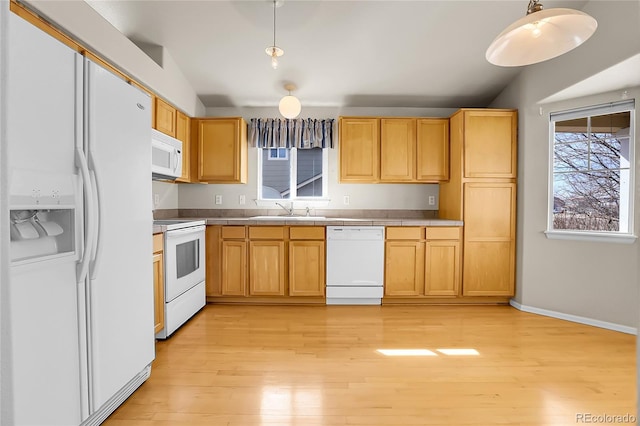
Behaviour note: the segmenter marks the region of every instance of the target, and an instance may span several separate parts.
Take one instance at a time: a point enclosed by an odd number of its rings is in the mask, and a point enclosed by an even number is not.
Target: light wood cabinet
[[[247,142],[246,138],[247,126],[243,118],[206,118],[192,119],[192,131],[198,147],[197,180],[201,182],[216,183],[247,183]]]
[[[190,135],[191,129],[190,122],[190,118],[181,112],[177,110],[176,121],[176,138],[182,142],[182,173],[180,177],[175,180],[179,182],[190,182],[191,152],[191,140]]]
[[[247,293],[247,257],[246,228],[243,226],[221,226],[219,232],[220,256],[213,261],[220,261],[220,289],[219,294],[225,296],[245,296]],[[213,296],[218,295],[215,287],[212,285],[212,293],[208,296]],[[207,251],[207,256],[216,256],[216,253]],[[217,232],[212,232],[210,238],[215,238]]]
[[[461,287],[463,296],[513,296],[515,288],[515,257],[517,149],[517,110],[506,110],[464,109],[455,113],[450,119],[450,180],[440,184],[440,202],[439,217],[464,221],[464,237],[462,249],[463,266]]]
[[[449,179],[449,119],[425,118],[417,119],[416,128],[416,180],[421,181],[429,182],[444,181]]]
[[[261,241],[249,241],[249,294],[252,296],[285,296],[285,260],[284,241],[259,240]]]
[[[350,117],[341,117],[339,122],[340,130],[340,181],[359,183],[434,183],[449,179],[449,120],[445,118],[430,118]]]
[[[339,118],[339,130],[340,138],[339,142],[340,182],[376,182],[379,178],[379,152],[380,148],[379,133],[379,120],[376,118]]]
[[[325,240],[324,227],[290,227],[289,256],[289,296],[324,296],[325,292]]]
[[[410,181],[415,180],[416,160],[416,120],[411,118],[384,118],[380,120],[380,182],[389,182]]]
[[[163,329],[165,321],[164,314],[165,301],[164,298],[164,267],[163,244],[163,234],[153,234],[153,276],[154,298],[154,333],[157,333]]]
[[[424,267],[425,245],[425,241],[385,241],[385,275],[384,292],[385,296],[417,296],[422,294],[424,283]]]
[[[153,127],[157,130],[175,138],[176,136],[176,109],[168,103],[158,97],[155,97]]]
[[[207,252],[207,300],[214,303],[217,301],[269,303],[324,303],[325,283],[325,228],[321,226],[227,226],[213,225],[207,227],[206,238]]]
[[[389,298],[428,299],[435,297],[442,298],[458,297],[460,286],[461,253],[460,249],[461,227],[386,227],[385,254],[385,272],[384,295]]]
[[[470,296],[490,295],[495,296],[510,296],[514,295],[515,259],[515,247],[516,187],[515,183],[484,182],[465,183],[464,190],[465,210],[464,219],[465,225],[464,250],[464,281],[463,294]]]
[[[511,111],[481,110],[471,110],[463,112],[464,155],[464,178],[517,178],[517,157],[516,149],[517,127],[517,115]]]
[[[457,227],[443,227],[441,228],[427,228],[425,257],[426,255],[425,270],[425,283],[424,294],[427,296],[458,296],[460,292],[461,272],[461,228]]]

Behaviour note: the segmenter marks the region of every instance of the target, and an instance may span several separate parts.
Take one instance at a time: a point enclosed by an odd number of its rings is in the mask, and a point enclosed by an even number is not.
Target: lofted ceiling
[[[297,88],[293,93],[307,106],[378,107],[419,107],[448,108],[486,106],[503,90],[522,68],[499,68],[485,61],[485,51],[496,35],[526,12],[528,0],[468,1],[447,0],[415,1],[332,0],[328,1],[285,0],[281,7],[276,8],[276,44],[286,52],[280,59],[278,69],[272,69],[265,48],[273,44],[273,0],[239,1],[188,1],[182,0],[104,1],[86,0],[92,7],[122,33],[153,56],[153,51],[163,50],[174,60],[206,107],[274,106],[285,93],[284,84],[293,83]],[[587,1],[543,1],[545,8],[560,7],[582,8]]]

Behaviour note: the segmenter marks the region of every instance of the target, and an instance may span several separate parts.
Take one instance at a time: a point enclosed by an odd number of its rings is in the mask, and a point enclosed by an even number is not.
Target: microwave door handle
[[[174,165],[173,169],[174,173],[177,171],[178,167],[178,162],[179,158],[178,151],[174,149],[173,151],[174,161]]]
[[[76,271],[77,281],[80,285],[84,281],[87,275],[92,248],[94,244],[95,233],[94,212],[95,207],[94,200],[94,194],[86,158],[84,153],[80,147],[76,147],[75,156],[76,164],[82,176],[82,181],[85,195],[86,217],[84,233],[85,240],[82,258],[79,262]]]

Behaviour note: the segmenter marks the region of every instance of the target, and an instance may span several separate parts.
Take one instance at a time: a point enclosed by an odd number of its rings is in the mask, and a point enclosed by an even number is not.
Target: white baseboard
[[[532,313],[555,318],[583,324],[620,332],[630,334],[637,335],[637,328],[622,325],[580,316],[539,308],[523,305],[517,302],[512,298],[509,303],[512,306],[520,311]]]

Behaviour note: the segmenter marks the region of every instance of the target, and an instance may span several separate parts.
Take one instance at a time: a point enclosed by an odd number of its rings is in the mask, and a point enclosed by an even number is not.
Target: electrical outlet
[[[350,196],[348,195],[344,195],[343,198],[343,204],[345,205],[349,205],[350,203]]]
[[[434,204],[435,206],[435,196],[429,196],[428,199],[428,204],[433,206]]]
[[[159,194],[154,194],[154,206],[157,207],[159,206],[160,198],[159,199]]]
[[[246,203],[246,199],[245,195],[240,195],[239,198],[239,203],[240,205],[244,205]]]
[[[217,205],[221,205],[222,203],[222,195],[215,195],[215,204]]]

